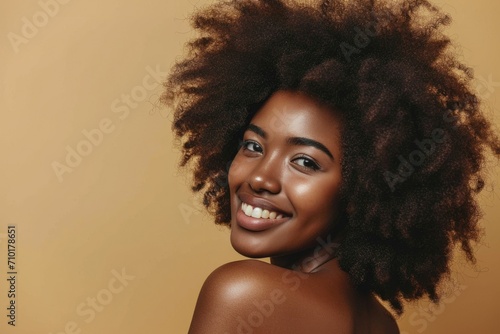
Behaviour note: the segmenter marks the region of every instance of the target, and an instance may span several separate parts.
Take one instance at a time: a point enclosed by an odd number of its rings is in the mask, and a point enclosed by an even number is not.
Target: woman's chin
[[[253,258],[264,258],[270,256],[269,252],[264,249],[259,243],[253,242],[244,237],[240,236],[235,236],[232,230],[231,235],[231,244],[234,250],[240,254],[246,257]]]

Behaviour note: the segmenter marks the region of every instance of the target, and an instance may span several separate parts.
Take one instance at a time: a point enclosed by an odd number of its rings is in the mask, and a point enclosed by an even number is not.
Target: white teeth
[[[253,211],[253,207],[251,205],[247,205],[245,209],[245,211],[244,211],[247,216],[251,216],[251,215]]]
[[[257,207],[253,209],[251,216],[255,218],[261,218],[262,210],[262,209]]]
[[[277,215],[279,214],[277,212],[271,211],[257,207],[253,207],[250,205],[243,202],[242,201],[241,208],[245,215],[255,218],[272,219],[279,219],[285,217],[281,214]]]

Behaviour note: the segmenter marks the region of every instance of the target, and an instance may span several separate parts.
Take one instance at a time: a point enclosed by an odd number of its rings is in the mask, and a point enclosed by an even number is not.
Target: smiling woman
[[[272,263],[280,262],[280,266],[291,268],[292,265],[309,256],[309,249],[314,248],[317,237],[325,237],[333,230],[338,213],[337,202],[341,181],[341,149],[340,120],[328,107],[320,105],[306,95],[278,90],[254,116],[243,136],[243,144],[233,160],[228,176],[231,201],[231,241],[234,248],[243,255],[251,257],[271,257]],[[275,110],[286,110],[282,120],[288,126],[277,129],[273,127],[271,121],[275,114]],[[294,254],[288,260],[284,254]]]
[[[395,320],[378,300],[386,300],[397,315],[403,313],[403,301],[428,297],[437,304],[440,284],[449,273],[453,247],[458,244],[470,261],[474,261],[473,243],[479,240],[481,230],[478,224],[481,214],[475,197],[485,185],[482,175],[487,149],[500,157],[500,142],[481,110],[480,102],[471,87],[472,71],[456,59],[441,28],[451,19],[425,0],[401,1],[319,1],[308,4],[282,0],[237,0],[219,2],[195,14],[192,23],[201,35],[189,43],[189,56],[175,65],[165,85],[162,101],[175,109],[174,134],[183,141],[183,165],[191,164],[194,178],[193,190],[204,194],[204,204],[218,222],[231,228],[231,245],[241,254],[251,258],[270,258],[270,264],[254,260],[227,263],[214,271],[202,286],[189,333],[399,333]],[[431,154],[417,163],[404,181],[388,182],[387,176],[392,170],[402,174],[400,156],[409,156],[422,147]],[[438,138],[430,149],[425,138]]]

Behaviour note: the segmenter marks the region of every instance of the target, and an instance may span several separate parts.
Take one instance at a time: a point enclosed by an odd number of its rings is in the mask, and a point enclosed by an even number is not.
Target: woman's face
[[[254,116],[244,134],[242,146],[234,158],[229,171],[229,183],[231,202],[231,242],[234,249],[244,256],[253,257],[272,257],[305,252],[316,244],[316,239],[327,234],[331,228],[338,212],[337,205],[341,179],[341,124],[338,114],[328,107],[301,93],[286,91],[277,91]]]

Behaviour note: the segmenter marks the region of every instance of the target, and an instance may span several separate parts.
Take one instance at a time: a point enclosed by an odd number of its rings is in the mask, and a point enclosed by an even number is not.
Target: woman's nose
[[[252,172],[249,176],[248,182],[251,188],[256,192],[268,192],[274,194],[278,194],[281,190],[281,181],[282,173],[281,169],[283,165],[276,160],[278,159],[272,159],[263,157],[255,167]]]

